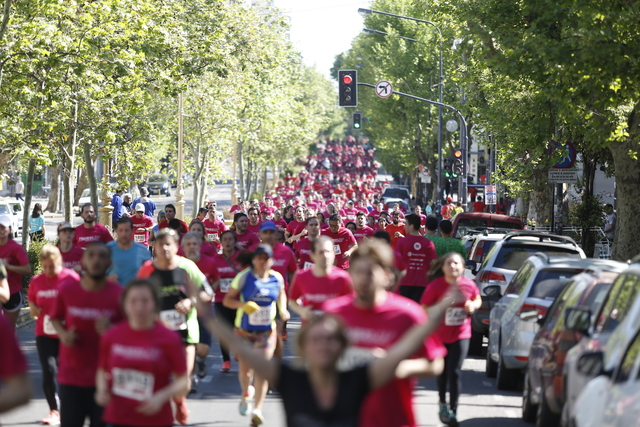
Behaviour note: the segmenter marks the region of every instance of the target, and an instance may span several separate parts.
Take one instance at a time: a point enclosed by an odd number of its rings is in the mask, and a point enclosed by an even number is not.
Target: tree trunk
[[[60,183],[59,177],[60,175],[60,166],[50,167],[50,171],[52,176],[51,185],[51,189],[46,207],[45,206],[44,211],[51,212],[57,212],[58,208],[59,189]]]
[[[553,205],[553,186],[547,183],[547,173],[546,169],[542,170],[538,169],[534,171],[532,178],[532,186],[533,190],[530,194],[529,212],[528,217],[536,219],[536,226],[552,227],[551,220]]]
[[[240,185],[239,192],[240,190],[240,197],[244,200],[246,200],[244,181],[244,173],[243,160],[242,149],[243,145],[241,142],[237,142],[237,158],[238,176],[237,178]]]
[[[262,176],[261,190],[260,192],[263,197],[266,193],[267,183],[267,169],[266,165],[263,169]]]
[[[86,168],[80,170],[80,177],[77,184],[76,192],[74,196],[74,206],[79,204],[79,200],[83,191],[88,187]]]
[[[640,162],[632,157],[628,153],[638,151],[638,132],[630,132],[631,137],[623,142],[613,142],[610,147],[614,159],[617,195],[616,212],[617,217],[612,257],[617,260],[624,261],[631,259],[640,253],[640,240],[638,236],[640,232],[640,223],[637,219],[638,215],[638,200],[640,200]],[[638,113],[635,113],[634,123],[637,130]]]
[[[90,196],[91,202],[96,210],[97,210],[100,205],[98,193],[98,186],[95,174],[95,163],[92,157],[90,144],[86,140],[83,147],[84,155],[85,169],[88,186],[90,189]],[[79,194],[77,197],[79,198]]]
[[[23,214],[22,246],[23,246],[25,250],[28,250],[30,241],[29,236],[29,231],[30,225],[29,218],[31,214],[31,205],[33,189],[33,178],[34,178],[36,162],[35,159],[30,159],[28,166],[27,179],[25,186],[25,192],[24,196],[25,198]],[[12,234],[16,232],[16,230],[12,230]]]

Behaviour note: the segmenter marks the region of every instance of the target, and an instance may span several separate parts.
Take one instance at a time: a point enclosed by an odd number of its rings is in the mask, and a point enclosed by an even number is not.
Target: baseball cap
[[[7,215],[0,215],[0,225],[5,226],[3,227],[7,228],[11,227],[11,218]]]
[[[277,229],[274,222],[272,221],[266,221],[262,223],[260,227],[260,231],[270,230],[277,231]]]
[[[75,230],[75,228],[71,223],[67,222],[63,222],[59,224],[58,223],[57,231],[59,232],[62,230],[70,229],[71,230]]]
[[[447,199],[447,202],[451,202],[452,200],[452,198],[451,197],[447,197],[446,201]]]
[[[253,254],[254,257],[259,255],[266,254],[269,258],[273,258],[273,253],[272,249],[270,245],[262,244],[260,244],[256,249]]]
[[[144,204],[140,203],[138,203],[137,205],[136,203],[135,210],[137,212],[145,212],[146,210]]]

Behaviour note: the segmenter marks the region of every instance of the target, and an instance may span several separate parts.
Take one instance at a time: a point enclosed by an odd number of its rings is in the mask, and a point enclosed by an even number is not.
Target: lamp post
[[[439,103],[443,105],[443,60],[442,37],[441,31],[433,22],[416,18],[399,15],[386,12],[363,8],[359,8],[358,12],[362,17],[371,14],[378,14],[423,23],[435,28],[439,35],[439,42],[440,46],[439,51]],[[442,106],[438,106],[439,112],[438,152],[438,172],[437,177],[438,199],[437,203],[438,207],[442,201],[442,147],[443,125],[443,111]],[[402,37],[400,38],[416,41],[418,40]],[[383,33],[373,30],[369,30],[368,32]]]

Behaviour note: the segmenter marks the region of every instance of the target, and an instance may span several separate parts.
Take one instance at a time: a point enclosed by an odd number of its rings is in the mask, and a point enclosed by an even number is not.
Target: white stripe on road
[[[492,395],[492,396],[496,401],[501,402],[505,400],[505,397],[501,395]]]
[[[519,418],[519,416],[516,411],[508,409],[504,411],[506,412],[505,413],[508,418]]]

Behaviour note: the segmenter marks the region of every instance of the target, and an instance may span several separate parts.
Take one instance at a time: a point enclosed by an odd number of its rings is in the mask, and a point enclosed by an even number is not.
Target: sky
[[[371,1],[339,0],[274,0],[274,6],[281,10],[290,18],[291,26],[290,36],[293,43],[302,54],[306,64],[310,66],[315,65],[319,71],[328,77],[336,55],[349,49],[352,41],[361,31],[363,27],[363,19],[357,12],[359,7],[369,8]]]

